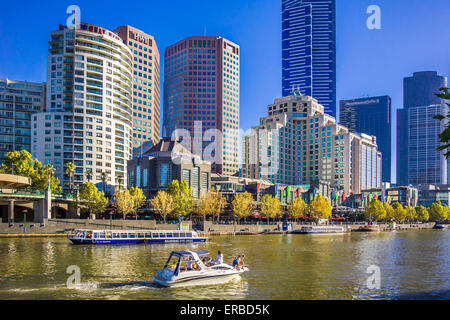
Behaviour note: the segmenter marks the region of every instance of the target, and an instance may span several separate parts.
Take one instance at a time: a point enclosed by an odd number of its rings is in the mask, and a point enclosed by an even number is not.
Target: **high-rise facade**
[[[17,81],[6,79],[0,79],[0,164],[8,152],[26,150],[31,153],[31,118],[33,113],[39,112],[43,112],[45,108],[45,83],[37,83],[33,82]]]
[[[115,185],[120,178],[126,186],[126,162],[131,158],[132,120],[132,84],[133,56],[131,51],[116,33],[97,26],[81,22],[79,28],[74,29],[63,26],[51,33],[49,52],[47,63],[47,95],[46,112],[34,114],[32,118],[32,154],[42,162],[53,164],[56,176],[61,180],[63,188],[68,189],[68,176],[64,173],[66,163],[71,162],[77,167],[72,180],[76,186],[87,181],[86,170],[93,171],[90,180],[94,183],[102,182],[102,173],[106,173],[107,185]]]
[[[382,182],[391,182],[391,98],[388,96],[378,96],[358,99],[340,101],[340,119],[339,123],[348,128],[351,132],[355,133],[359,132],[371,135],[376,136],[378,147],[382,155]]]
[[[415,72],[412,77],[408,77],[404,79],[404,108],[397,110],[397,185],[440,184],[446,184],[449,178],[448,162],[445,157],[445,151],[439,151],[436,149],[441,145],[438,135],[445,129],[445,122],[436,120],[432,117],[439,114],[446,115],[448,112],[448,108],[442,99],[438,98],[435,94],[438,93],[440,88],[447,87],[447,78],[432,71],[427,71],[423,72]]]
[[[287,96],[296,88],[306,95],[314,97],[321,104],[325,107],[325,113],[336,116],[336,25],[335,0],[282,0],[282,95]]]
[[[193,36],[178,42],[165,49],[164,70],[164,125],[163,136],[170,137],[178,129],[186,129],[192,137],[192,153],[207,155],[204,159],[213,162],[212,171],[218,173],[229,175],[237,174],[239,170],[238,163],[239,98],[239,89],[240,49],[238,45],[226,39],[216,36]]]
[[[274,183],[297,185],[310,183],[314,181],[324,181],[330,183],[331,188],[350,194],[359,193],[363,190],[381,187],[381,153],[377,150],[376,137],[364,134],[351,133],[346,127],[336,123],[336,119],[324,112],[324,107],[311,97],[301,95],[297,92],[286,97],[279,98],[268,106],[268,116],[260,119],[259,125],[252,128],[251,133],[243,137],[243,159],[242,172],[244,177],[251,178],[266,179]]]
[[[160,55],[154,37],[136,28],[127,25],[118,27],[114,31],[122,38],[124,43],[129,47],[133,55],[133,136],[132,140],[133,148],[133,155],[137,156],[143,153],[153,145],[159,142],[160,132]]]

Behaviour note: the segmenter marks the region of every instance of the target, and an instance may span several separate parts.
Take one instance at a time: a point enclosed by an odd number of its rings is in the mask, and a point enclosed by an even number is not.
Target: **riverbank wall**
[[[69,232],[73,229],[104,230],[110,229],[110,220],[68,219],[50,219],[44,223],[36,223],[32,222],[28,223],[0,223],[0,237],[25,236],[38,236],[63,235]],[[200,222],[200,235],[210,235],[259,234],[287,233],[283,230],[282,223],[266,224],[214,224],[207,220],[204,225]],[[162,224],[152,220],[112,220],[112,229],[117,230],[176,230],[179,224]],[[396,230],[409,230],[430,229],[434,227],[435,223],[432,222],[428,223],[405,223],[396,225]],[[334,224],[343,226],[350,232],[368,224],[363,222],[358,223],[350,223]],[[304,224],[292,223],[292,231],[300,230],[304,226],[309,226],[312,224]],[[379,224],[380,231],[389,231],[393,229],[391,224]],[[192,223],[189,221],[184,221],[190,224],[192,230]]]

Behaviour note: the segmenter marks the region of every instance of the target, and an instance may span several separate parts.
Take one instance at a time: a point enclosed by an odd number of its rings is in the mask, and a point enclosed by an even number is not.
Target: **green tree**
[[[393,219],[398,222],[401,222],[405,220],[407,216],[407,211],[399,202],[395,202],[392,207],[393,211]]]
[[[440,142],[444,144],[438,148],[439,151],[446,150],[445,156],[450,158],[450,149],[449,151],[450,143],[450,122],[448,122],[445,126],[445,128],[442,133],[439,134]],[[440,93],[435,95],[444,100],[450,100],[450,94],[449,89],[444,87],[445,88],[440,88]],[[446,119],[450,121],[450,112],[446,115],[437,115],[433,118],[441,121]],[[446,103],[448,107],[450,107],[450,103]]]
[[[49,164],[44,165],[36,159],[32,159],[30,153],[26,150],[22,150],[20,151],[8,152],[3,163],[0,167],[0,172],[2,173],[13,174],[30,178],[32,183],[28,189],[32,191],[45,191],[48,187],[48,182],[50,177],[50,187],[52,193],[60,193],[61,191],[60,180],[56,177],[53,176],[54,172],[53,166]]]
[[[132,209],[131,213],[136,216],[136,220],[137,220],[138,214],[139,209],[144,205],[146,201],[146,197],[143,192],[143,190],[137,187],[133,187],[128,190],[132,199]]]
[[[418,216],[415,208],[407,206],[406,208],[405,206],[406,212],[407,210],[406,219],[409,221],[416,221],[418,220]]]
[[[68,162],[67,164],[66,162],[66,169],[65,171],[69,178],[69,188],[71,194],[73,190],[72,181],[73,174],[75,171],[76,167],[72,162]]]
[[[293,217],[298,221],[299,218],[303,216],[304,216],[305,212],[306,212],[307,206],[305,202],[301,197],[297,198],[292,202],[288,205],[288,211],[289,215]]]
[[[213,197],[212,214],[213,222],[214,222],[216,217],[218,218],[227,204],[227,201],[225,197],[218,191],[213,188],[210,192]]]
[[[127,214],[128,214],[132,213],[133,207],[133,200],[128,189],[123,191],[115,192],[114,197],[115,205],[116,203],[117,212],[122,214],[125,220]]]
[[[93,183],[89,182],[84,184],[80,188],[79,193],[79,197],[81,201],[81,204],[87,208],[90,215],[100,213],[105,211],[108,201],[105,196],[103,191],[99,191]]]
[[[331,216],[332,210],[331,204],[330,204],[329,200],[320,194],[318,194],[309,204],[307,208],[307,212],[310,217],[314,219],[327,219]]]
[[[163,217],[164,223],[166,222],[166,217],[172,213],[174,209],[174,201],[172,197],[168,192],[161,190],[160,190],[154,198],[150,200],[150,204],[154,209],[157,213]]]
[[[190,188],[185,180],[181,180],[181,182],[177,180],[173,180],[168,186],[168,190],[169,194],[173,197],[174,201],[174,213],[179,217],[185,217],[189,215],[192,211],[193,207],[193,196],[191,186]]]
[[[246,191],[247,192],[236,194],[232,202],[233,213],[236,218],[238,219],[238,223],[239,223],[241,218],[243,218],[248,217],[251,213],[253,209],[253,198],[251,194]]]
[[[370,219],[374,220],[375,221],[381,221],[385,219],[386,217],[386,206],[380,201],[376,199],[372,199],[369,203],[365,210],[364,215],[365,219],[369,220]]]
[[[214,195],[210,192],[206,192],[205,194],[201,195],[200,199],[199,199],[195,210],[198,215],[202,217],[202,218],[205,223],[206,217],[206,216],[212,214],[213,210],[214,202]]]
[[[388,202],[384,202],[383,204],[385,211],[385,215],[384,219],[378,220],[376,221],[387,220],[385,221],[390,221],[394,219],[395,219],[394,214],[394,208]]]
[[[438,221],[442,221],[446,219],[446,213],[444,208],[439,200],[431,205],[428,211],[429,211],[429,220],[437,222]]]
[[[260,209],[263,216],[267,218],[267,224],[271,223],[270,222],[270,218],[280,217],[283,211],[282,209],[282,205],[281,201],[271,195],[267,194],[265,194],[262,198],[260,202]]]
[[[420,221],[425,222],[429,220],[429,215],[428,210],[422,205],[415,208],[417,215],[417,219]]]

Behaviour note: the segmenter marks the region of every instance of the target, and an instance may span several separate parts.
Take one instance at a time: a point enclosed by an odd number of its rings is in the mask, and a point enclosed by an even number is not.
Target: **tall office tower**
[[[378,97],[373,97],[349,100],[344,100],[340,101],[340,119],[339,123],[348,128],[350,132],[360,132],[376,136],[378,147],[382,155],[382,182],[391,182],[391,98],[388,96],[380,96]]]
[[[114,31],[122,38],[124,43],[130,48],[133,54],[133,137],[132,141],[133,145],[133,155],[137,156],[143,153],[151,147],[159,142],[160,138],[160,57],[157,45],[153,37],[133,27],[127,25],[118,27]]]
[[[94,184],[102,182],[102,173],[106,172],[108,185],[115,185],[120,177],[126,186],[126,163],[131,158],[132,118],[132,69],[133,57],[131,51],[117,34],[100,27],[81,22],[79,29],[72,29],[62,26],[56,31],[52,31],[47,62],[47,112],[32,115],[32,154],[44,163],[50,163],[54,165],[56,175],[61,181],[64,188],[68,188],[68,176],[64,173],[66,162],[72,162],[77,166],[72,180],[77,186],[87,180],[86,172],[89,168],[92,172],[90,179]]]
[[[282,95],[287,96],[296,88],[306,95],[314,97],[318,102],[324,106],[326,113],[336,117],[336,27],[335,0],[282,0]]]
[[[195,36],[184,39],[165,49],[164,74],[164,136],[170,137],[176,129],[185,129],[189,131],[192,138],[192,149],[195,154],[203,153],[204,159],[213,162],[212,168],[213,172],[228,175],[237,174],[239,170],[238,163],[239,97],[239,46],[222,37],[212,36]],[[220,133],[214,133],[214,128]],[[198,128],[198,123],[203,128]]]
[[[3,161],[7,153],[13,151],[28,150],[31,154],[31,117],[32,113],[41,112],[45,110],[45,83],[39,83],[9,80],[10,79],[0,79],[0,163]]]
[[[377,150],[376,137],[365,134],[352,133],[345,127],[336,123],[336,119],[324,112],[324,107],[311,97],[295,92],[289,96],[275,99],[274,103],[268,106],[268,116],[260,119],[259,125],[252,128],[252,133],[243,137],[243,162],[242,171],[244,177],[266,179],[274,183],[287,184],[307,184],[313,181],[325,181],[330,183],[331,188],[347,193],[359,193],[363,190],[381,187],[381,153]]]
[[[397,185],[440,184],[445,184],[449,181],[448,172],[448,161],[444,158],[445,151],[436,151],[440,144],[438,134],[444,130],[445,122],[433,119],[434,116],[440,114],[447,115],[448,108],[442,99],[438,98],[435,94],[438,93],[440,88],[447,87],[447,78],[443,76],[439,76],[436,72],[427,71],[425,72],[415,72],[412,77],[408,77],[404,79],[404,108],[397,110]]]

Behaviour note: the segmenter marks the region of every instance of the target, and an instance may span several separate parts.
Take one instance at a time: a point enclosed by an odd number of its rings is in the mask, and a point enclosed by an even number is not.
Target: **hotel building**
[[[133,136],[132,140],[133,148],[133,155],[137,156],[143,153],[153,145],[159,142],[160,136],[160,58],[159,51],[153,36],[147,34],[138,29],[128,26],[120,26],[114,30],[123,40],[124,44],[128,46],[132,52],[133,56],[133,79],[132,83],[133,89]]]
[[[240,50],[239,46],[224,38],[215,36],[193,36],[180,41],[165,49],[164,72],[164,127],[163,136],[171,137],[176,129],[187,129],[192,137],[192,147],[186,146],[196,154],[203,153],[203,158],[213,163],[212,168],[213,172],[229,175],[237,174],[239,170],[238,164],[239,96],[239,88]]]
[[[74,29],[63,26],[51,33],[49,52],[47,63],[47,109],[45,113],[40,113],[32,115],[32,155],[44,163],[54,164],[55,174],[61,181],[64,189],[68,188],[68,177],[65,173],[65,164],[70,161],[77,166],[73,178],[75,185],[79,185],[87,180],[85,173],[88,169],[92,171],[91,182],[100,183],[102,173],[106,173],[108,185],[115,185],[120,177],[126,185],[126,165],[132,154],[131,144],[132,134],[132,90],[133,54],[118,35],[101,27],[81,22],[79,29]]]
[[[358,193],[362,190],[381,187],[381,153],[377,150],[376,137],[363,134],[352,133],[345,127],[336,123],[336,119],[324,112],[324,106],[318,103],[316,99],[295,92],[289,96],[276,99],[273,104],[268,106],[268,116],[260,119],[259,125],[253,128],[251,133],[243,137],[243,163],[242,167],[243,177],[251,178],[266,179],[274,183],[290,185],[300,185],[320,181],[328,182],[331,188],[346,194]]]
[[[28,150],[31,154],[31,118],[33,113],[39,112],[43,112],[45,108],[45,83],[39,83],[9,80],[10,79],[0,79],[0,163],[3,161],[7,153],[13,151]]]

